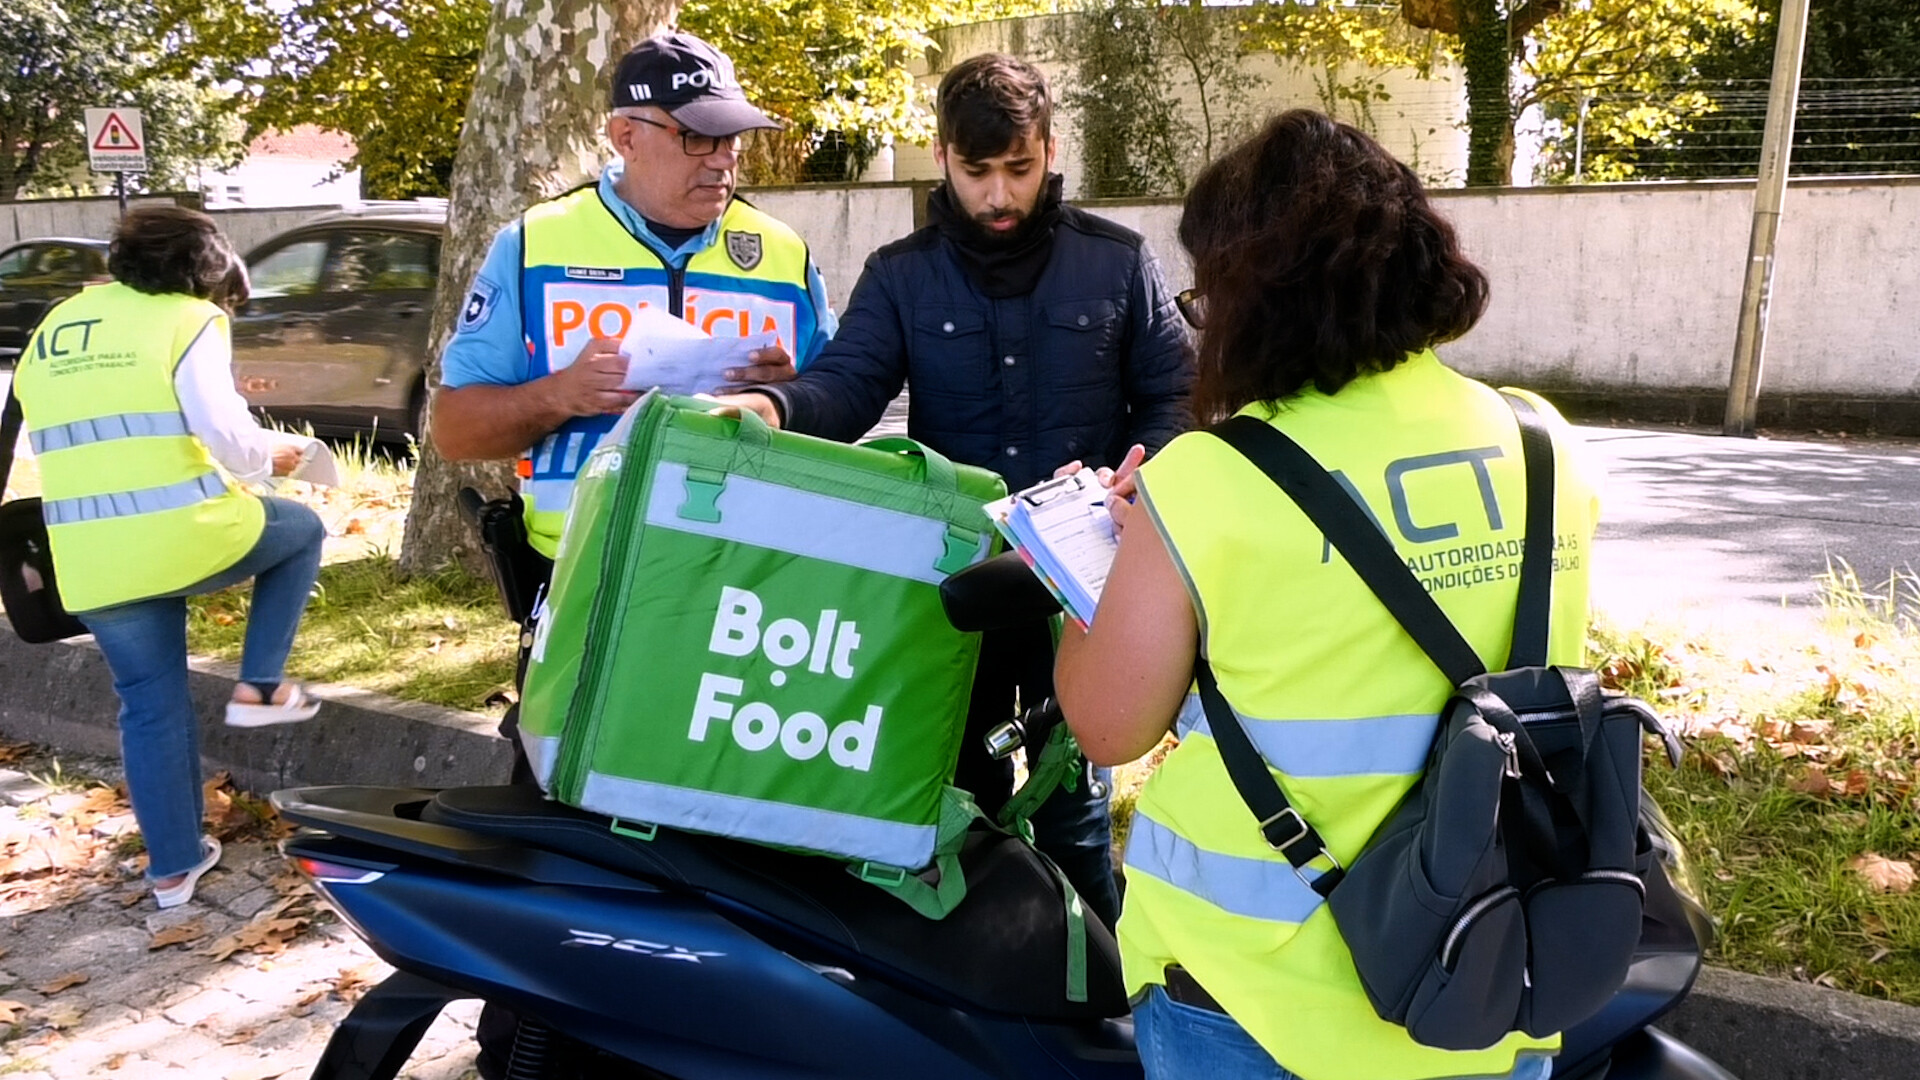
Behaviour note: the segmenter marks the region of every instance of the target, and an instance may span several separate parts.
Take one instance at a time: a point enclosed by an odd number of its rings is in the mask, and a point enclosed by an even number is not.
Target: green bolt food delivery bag
[[[936,587],[944,577],[989,555],[995,532],[980,506],[1005,492],[1002,480],[987,470],[957,466],[915,442],[891,438],[856,447],[770,429],[750,411],[738,419],[709,415],[709,404],[654,393],[639,400],[592,453],[578,477],[524,684],[519,734],[541,784],[559,801],[632,822],[681,828],[905,868],[923,867],[933,858],[943,790],[951,780],[979,648],[979,635],[958,633],[944,619]]]

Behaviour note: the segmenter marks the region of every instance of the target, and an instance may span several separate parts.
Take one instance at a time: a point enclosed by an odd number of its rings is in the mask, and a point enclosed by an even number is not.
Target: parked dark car
[[[368,435],[383,441],[399,441],[422,432],[425,406],[424,364],[445,216],[443,201],[373,203],[320,216],[272,238],[247,255],[253,297],[234,319],[234,362],[237,385],[250,404],[278,421],[311,425],[317,434],[336,436]]]
[[[25,345],[26,339],[49,307],[79,291],[84,285],[109,280],[106,264],[107,243],[103,241],[74,238],[40,238],[20,242],[0,252],[0,365],[11,365]]]

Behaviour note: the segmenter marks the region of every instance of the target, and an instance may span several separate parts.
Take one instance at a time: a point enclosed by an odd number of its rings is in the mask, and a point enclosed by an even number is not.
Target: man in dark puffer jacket
[[[1038,70],[1009,56],[989,54],[963,61],[944,76],[936,96],[939,141],[934,154],[947,179],[928,199],[929,225],[871,255],[841,316],[838,333],[803,374],[785,365],[759,365],[730,375],[766,384],[722,400],[754,410],[778,427],[845,441],[857,439],[879,421],[888,404],[910,383],[908,434],[954,460],[996,470],[1014,491],[1073,467],[1118,468],[1135,445],[1152,454],[1189,425],[1191,347],[1156,261],[1137,233],[1062,203],[1047,85]],[[1050,627],[1039,624],[986,636],[956,780],[992,814],[1011,793],[1012,763],[989,760],[978,736],[1011,716],[1017,702],[1029,707],[1052,694]],[[1109,853],[1106,804],[1083,784],[1050,800],[1034,818],[1037,844],[1059,864],[1093,909],[1111,925],[1119,909]]]

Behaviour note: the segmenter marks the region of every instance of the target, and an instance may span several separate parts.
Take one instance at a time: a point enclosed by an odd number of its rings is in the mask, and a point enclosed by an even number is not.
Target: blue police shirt
[[[517,217],[497,233],[464,305],[455,333],[442,355],[442,385],[452,389],[473,384],[513,386],[531,379],[530,357],[520,320],[521,222]],[[616,158],[605,167],[597,184],[605,202],[632,233],[659,251],[669,247],[647,225],[643,216],[617,195],[616,186],[624,173],[624,161]],[[837,319],[829,307],[825,286],[816,266],[809,260],[806,277],[817,315],[818,330],[794,360],[802,368],[815,358],[837,329]],[[682,268],[693,255],[717,243],[720,224],[718,219],[671,253],[671,263]]]

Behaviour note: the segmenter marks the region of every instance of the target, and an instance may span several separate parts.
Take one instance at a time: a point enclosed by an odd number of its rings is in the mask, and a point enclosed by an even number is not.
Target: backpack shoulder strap
[[[1545,666],[1547,662],[1550,622],[1556,479],[1554,451],[1549,431],[1535,407],[1522,396],[1500,391],[1519,423],[1526,480],[1525,529],[1518,598],[1508,668]]]
[[[1235,416],[1210,431],[1242,454],[1295,502],[1445,676],[1455,686],[1487,671],[1476,653],[1420,583],[1380,529],[1346,490],[1299,444],[1269,424],[1254,417]]]

